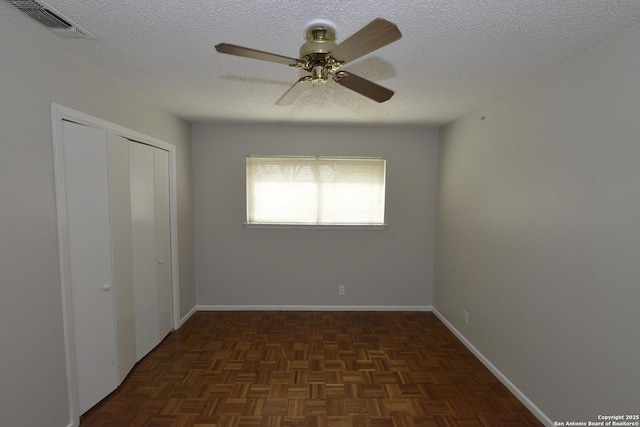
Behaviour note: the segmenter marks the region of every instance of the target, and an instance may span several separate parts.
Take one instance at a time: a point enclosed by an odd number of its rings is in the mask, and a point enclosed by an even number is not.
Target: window
[[[274,157],[248,156],[246,162],[247,184],[247,224],[366,225],[384,225],[385,188],[385,160],[381,158],[327,157]]]

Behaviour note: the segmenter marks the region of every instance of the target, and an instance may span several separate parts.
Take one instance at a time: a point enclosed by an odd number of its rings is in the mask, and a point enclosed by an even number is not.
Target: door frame
[[[179,274],[178,265],[177,207],[176,150],[175,145],[163,141],[56,103],[51,103],[52,119],[52,132],[54,163],[54,171],[58,235],[59,263],[62,292],[63,322],[70,417],[74,426],[79,424],[79,415],[78,390],[76,372],[75,344],[73,340],[73,321],[71,311],[71,285],[69,279],[69,249],[64,174],[63,137],[62,124],[63,120],[71,121],[94,128],[103,129],[110,133],[114,133],[128,139],[166,150],[169,154],[169,193],[171,254],[172,318],[173,330],[180,328]]]

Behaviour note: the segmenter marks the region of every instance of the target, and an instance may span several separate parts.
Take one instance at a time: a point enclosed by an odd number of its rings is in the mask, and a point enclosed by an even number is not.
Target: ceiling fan
[[[300,78],[275,104],[282,106],[290,105],[306,90],[315,84],[327,83],[330,75],[336,83],[380,103],[386,101],[391,98],[394,92],[377,84],[346,71],[341,70],[342,66],[347,63],[400,39],[403,36],[396,25],[382,18],[377,18],[339,44],[335,43],[336,35],[335,28],[329,22],[320,20],[314,21],[306,28],[305,34],[306,42],[300,47],[300,59],[293,58],[227,43],[221,43],[215,46],[216,50],[221,53],[278,63],[305,70],[312,74]]]

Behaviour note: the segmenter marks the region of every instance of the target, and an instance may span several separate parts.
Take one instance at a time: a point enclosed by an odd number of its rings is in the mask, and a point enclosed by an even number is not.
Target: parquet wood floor
[[[136,365],[128,377],[118,389],[81,418],[81,427],[167,426],[230,427],[463,427],[543,426],[431,312],[197,312],[183,327],[169,335],[159,346]]]

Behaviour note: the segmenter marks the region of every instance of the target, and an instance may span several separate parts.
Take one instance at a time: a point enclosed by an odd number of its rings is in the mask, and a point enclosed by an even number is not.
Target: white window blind
[[[385,160],[381,158],[321,157],[274,157],[248,156],[246,162],[247,184],[247,224],[353,224],[384,224],[385,187]]]

